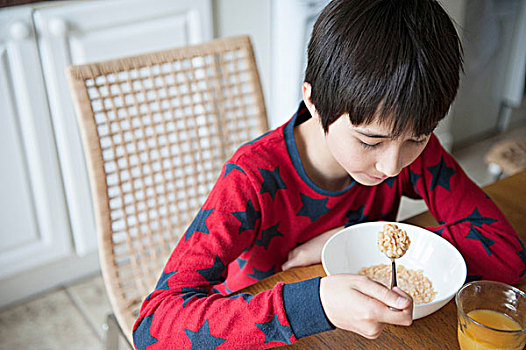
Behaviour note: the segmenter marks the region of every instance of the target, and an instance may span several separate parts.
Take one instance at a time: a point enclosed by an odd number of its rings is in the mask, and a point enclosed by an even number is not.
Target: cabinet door
[[[10,9],[0,12],[0,219],[0,280],[25,270],[53,261],[70,254],[72,249],[68,219],[52,127],[40,65],[30,9]]]
[[[69,64],[79,64],[197,43],[212,38],[212,21],[210,0],[199,0],[185,1],[163,0],[146,1],[142,0],[108,0],[77,3],[35,10],[34,15],[46,83],[49,93],[53,122],[57,141],[76,250],[80,256],[96,249],[97,245],[96,241],[95,224],[87,172],[83,154],[81,141],[74,110],[64,73],[65,67]]]

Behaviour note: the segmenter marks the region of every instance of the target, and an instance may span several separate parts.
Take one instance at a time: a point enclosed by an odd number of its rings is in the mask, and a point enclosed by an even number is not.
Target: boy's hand
[[[377,338],[386,324],[392,324],[408,326],[412,324],[413,301],[410,296],[397,287],[392,290],[364,276],[347,274],[339,274],[322,278],[320,285],[320,299],[326,315],[331,323],[336,327],[351,331],[370,339]],[[389,306],[401,310],[399,311],[391,311]]]
[[[322,262],[321,261],[321,255],[322,249],[326,241],[336,233],[342,229],[343,229],[343,225],[325,232],[300,245],[294,249],[289,252],[288,259],[282,266],[282,270],[286,270],[295,267],[302,266],[306,266]]]

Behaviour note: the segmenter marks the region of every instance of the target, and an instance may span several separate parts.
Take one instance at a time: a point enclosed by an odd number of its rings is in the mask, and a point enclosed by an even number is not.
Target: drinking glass
[[[503,283],[491,281],[476,281],[465,284],[457,293],[455,299],[457,307],[458,329],[458,339],[461,350],[523,350],[526,344],[526,293],[517,288]]]

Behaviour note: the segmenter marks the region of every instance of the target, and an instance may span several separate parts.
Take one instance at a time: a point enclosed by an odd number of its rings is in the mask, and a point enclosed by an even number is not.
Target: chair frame
[[[84,148],[88,168],[98,235],[99,253],[102,275],[115,318],[128,342],[132,345],[132,328],[136,318],[136,306],[141,304],[146,294],[142,295],[140,299],[127,300],[124,294],[116,264],[114,245],[109,190],[103,155],[103,150],[97,128],[94,109],[88,91],[87,80],[112,73],[126,71],[131,67],[137,69],[143,67],[196,57],[206,54],[218,55],[226,50],[241,49],[247,56],[249,73],[251,78],[251,90],[256,99],[258,114],[258,132],[268,131],[268,125],[262,90],[252,47],[249,36],[238,36],[229,38],[217,39],[206,43],[147,54],[128,57],[101,62],[68,67],[66,72],[74,102]],[[111,330],[107,335],[109,345],[114,346],[115,342],[115,333]],[[115,322],[111,315],[106,322],[110,329]],[[230,151],[222,151],[223,163],[230,154]],[[152,291],[155,285],[149,285],[146,289]],[[162,266],[159,266],[158,273],[162,272]],[[179,237],[185,232],[178,232]],[[133,271],[138,275],[142,272]]]

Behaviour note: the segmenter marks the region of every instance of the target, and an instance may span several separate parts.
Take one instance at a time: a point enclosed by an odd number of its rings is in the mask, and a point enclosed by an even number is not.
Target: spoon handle
[[[392,266],[391,286],[391,289],[393,289],[393,287],[397,286],[397,278],[395,260],[394,258],[391,258]],[[389,309],[392,311],[403,311],[390,306]]]
[[[391,258],[392,268],[391,285],[391,289],[396,286],[397,286],[397,277],[396,268],[395,259],[393,258]]]

